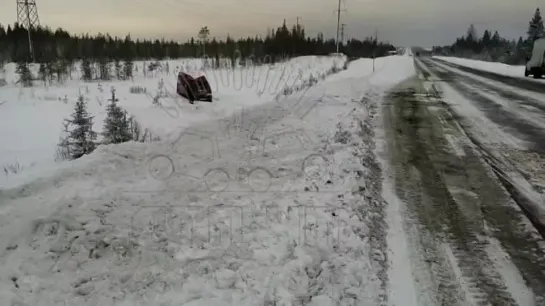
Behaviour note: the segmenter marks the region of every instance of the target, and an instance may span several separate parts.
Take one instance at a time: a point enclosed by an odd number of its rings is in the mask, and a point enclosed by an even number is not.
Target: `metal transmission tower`
[[[34,55],[32,41],[30,32],[32,28],[36,28],[40,25],[37,8],[35,0],[17,0],[17,23],[26,29],[28,34],[29,48],[30,55],[33,61],[34,59]]]

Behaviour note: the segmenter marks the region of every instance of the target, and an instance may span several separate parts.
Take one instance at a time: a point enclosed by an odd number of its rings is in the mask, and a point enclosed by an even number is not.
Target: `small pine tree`
[[[47,73],[48,81],[51,82],[54,80],[55,68],[56,70],[55,65],[53,61],[47,61],[45,64],[46,71]]]
[[[492,47],[495,48],[499,47],[501,44],[502,39],[501,38],[498,32],[499,31],[495,31],[491,39],[491,43],[490,41]]]
[[[83,59],[81,66],[82,74],[82,79],[86,81],[88,81],[92,80],[92,72],[91,63],[89,59]]]
[[[216,52],[215,55],[215,59],[214,63],[215,69],[219,69],[220,67],[220,57],[218,52]]]
[[[66,59],[67,68],[68,72],[68,76],[71,81],[73,78],[71,73],[75,71],[74,64],[73,60],[69,59]]]
[[[524,64],[525,62],[525,55],[526,57],[525,48],[525,43],[522,37],[519,37],[519,38],[516,44],[516,54],[513,65],[514,64]]]
[[[83,95],[80,95],[70,119],[65,119],[64,123],[65,131],[68,135],[60,140],[58,153],[58,157],[64,159],[77,159],[84,155],[92,153],[96,147],[96,143],[97,133],[92,130],[93,122],[93,118],[87,111],[87,106],[85,101]]]
[[[133,72],[134,64],[132,60],[132,59],[129,58],[125,60],[124,65],[124,75],[125,79],[132,79],[133,77]]]
[[[113,98],[109,99],[110,103],[107,107],[107,116],[104,122],[104,126],[102,134],[103,138],[103,143],[109,144],[112,143],[121,143],[126,142],[132,140],[131,121],[128,117],[126,112],[116,103],[118,100],[115,95],[115,90],[116,89],[112,88],[112,97]]]
[[[490,47],[491,36],[492,36],[491,32],[489,30],[485,30],[482,37],[481,42],[484,48],[486,49]]]
[[[100,58],[99,65],[100,79],[103,80],[110,80],[111,78],[110,68],[110,64],[106,58],[102,58],[101,60]]]
[[[28,64],[24,62],[18,62],[17,64],[16,71],[19,75],[19,83],[23,85],[25,87],[30,87],[33,85],[32,82],[32,75],[29,68]]]
[[[6,74],[5,65],[1,56],[0,58],[0,86],[4,86],[7,85],[6,78]]]
[[[120,62],[117,58],[114,63],[116,77],[119,81],[120,80],[124,79],[124,76],[122,71],[122,67]]]
[[[38,74],[39,78],[44,82],[44,86],[47,86],[47,80],[48,76],[47,67],[45,63],[41,63],[39,67]]]
[[[530,21],[529,24],[527,32],[529,44],[530,42],[532,45],[535,40],[544,36],[545,32],[543,20],[539,8],[537,8],[534,13],[534,15]]]
[[[474,25],[472,24],[471,24],[467,31],[466,38],[467,41],[469,42],[473,42],[477,40],[477,33]]]
[[[69,73],[69,62],[63,59],[58,61],[57,61],[54,66],[55,74],[56,74],[57,82],[60,84],[64,82],[64,81],[67,77]]]

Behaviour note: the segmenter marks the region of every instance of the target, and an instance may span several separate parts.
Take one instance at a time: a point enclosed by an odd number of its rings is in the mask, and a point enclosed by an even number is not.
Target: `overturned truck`
[[[177,86],[177,93],[182,96],[189,100],[192,105],[196,101],[203,101],[212,102],[212,93],[210,85],[204,74],[196,78],[184,72],[180,72],[178,75]]]

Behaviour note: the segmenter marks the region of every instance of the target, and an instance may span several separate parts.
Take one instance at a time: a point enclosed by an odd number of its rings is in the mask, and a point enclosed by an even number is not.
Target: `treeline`
[[[274,61],[283,58],[304,55],[324,55],[336,52],[335,39],[325,39],[322,33],[314,37],[306,36],[303,25],[293,25],[290,29],[284,21],[282,26],[269,32],[264,38],[260,36],[236,39],[229,37],[223,40],[209,39],[210,31],[205,27],[201,29],[197,38],[192,38],[183,44],[169,40],[160,40],[132,39],[129,35],[124,38],[114,37],[107,34],[89,35],[73,35],[60,28],[54,31],[47,27],[32,28],[30,32],[32,42],[33,52],[29,52],[29,35],[28,30],[16,23],[7,27],[0,25],[0,62],[34,62],[41,63],[63,61],[69,62],[86,59],[97,61],[106,59],[110,61],[123,60],[171,59],[189,57],[201,57],[205,54],[210,57],[229,57],[233,56],[263,58],[268,55]],[[379,42],[370,38],[362,40],[352,39],[341,45],[340,51],[351,57],[358,57],[385,56],[389,50],[396,50],[391,44]]]
[[[501,37],[497,31],[485,30],[482,36],[479,37],[474,26],[470,26],[465,36],[458,38],[451,46],[435,47],[433,49],[434,54],[469,58],[488,61],[494,61],[514,65],[521,65],[526,63],[526,58],[531,55],[532,47],[535,40],[545,36],[545,31],[542,16],[538,7],[529,23],[526,37],[521,36],[517,40],[513,39],[509,40]]]

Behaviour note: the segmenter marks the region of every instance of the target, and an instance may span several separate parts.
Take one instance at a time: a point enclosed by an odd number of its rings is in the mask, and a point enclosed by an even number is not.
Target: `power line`
[[[34,60],[34,55],[32,41],[30,32],[32,28],[36,28],[40,26],[39,18],[38,16],[38,12],[35,0],[17,0],[17,23],[21,25],[26,28],[28,34],[29,50],[30,55],[32,60]]]
[[[341,0],[338,0],[338,9],[336,10],[337,14],[337,25],[336,42],[336,52],[339,53],[339,43],[340,25],[340,15],[341,11],[346,11],[346,8],[345,10],[341,10]]]

